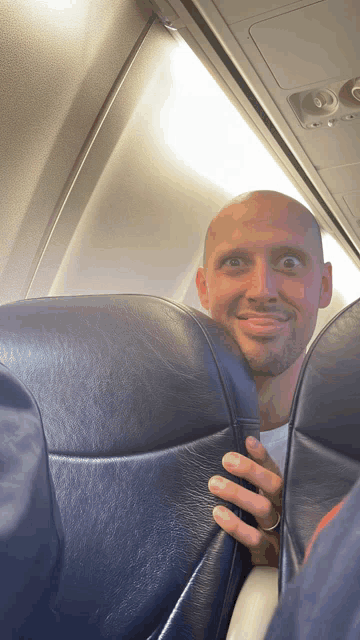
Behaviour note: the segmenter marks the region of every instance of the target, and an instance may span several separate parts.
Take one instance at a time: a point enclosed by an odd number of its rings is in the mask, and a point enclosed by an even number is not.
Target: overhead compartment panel
[[[272,10],[283,8],[296,3],[298,0],[257,0],[250,2],[239,2],[239,0],[217,0],[216,5],[222,15],[228,24],[229,24],[252,17],[259,16]]]
[[[347,165],[320,170],[319,173],[324,182],[334,194],[357,190],[360,184],[360,163]]]
[[[254,24],[250,29],[250,34],[280,87],[284,89],[292,89],[338,77],[350,77],[358,75],[360,55],[360,19],[359,4],[357,0],[341,3],[336,0],[328,0],[283,14]]]
[[[343,198],[347,205],[352,215],[356,218],[357,218],[357,224],[360,224],[360,191],[352,193],[346,194]]]
[[[298,136],[304,149],[312,160],[317,169],[323,169],[343,165],[350,165],[358,163],[359,155],[360,125],[360,119],[344,125],[340,124],[332,128],[326,127],[310,131],[302,131]]]

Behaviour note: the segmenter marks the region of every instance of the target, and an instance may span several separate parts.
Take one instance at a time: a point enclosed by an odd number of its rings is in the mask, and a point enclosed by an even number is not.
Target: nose
[[[278,295],[278,286],[276,274],[270,265],[263,259],[258,259],[249,273],[249,277],[246,296],[250,302],[258,303],[271,302],[277,301]]]

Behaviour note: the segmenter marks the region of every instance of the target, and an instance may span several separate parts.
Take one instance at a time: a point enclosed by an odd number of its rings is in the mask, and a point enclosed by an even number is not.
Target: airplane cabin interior
[[[41,467],[46,483],[29,496],[32,508],[40,498],[51,510],[50,526],[34,556],[47,546],[53,572],[65,539],[65,563],[58,592],[59,638],[138,640],[192,639],[197,640],[262,640],[278,600],[277,583],[282,591],[299,568],[307,544],[318,522],[354,485],[360,473],[360,441],[355,434],[360,408],[358,392],[360,361],[358,326],[360,287],[360,7],[357,0],[35,0],[0,0],[1,118],[0,125],[1,191],[0,278],[0,360],[8,369],[0,374],[19,412],[45,432],[32,451],[49,450],[50,468],[42,452],[26,482],[32,482]],[[203,488],[211,474],[200,466],[205,458],[221,473],[216,453],[232,446],[246,453],[231,424],[244,425],[244,434],[259,433],[255,391],[243,360],[235,357],[234,344],[219,338],[198,297],[194,277],[202,264],[205,233],[213,216],[233,197],[255,189],[274,189],[299,200],[312,211],[321,228],[325,259],[333,264],[333,296],[329,307],[319,310],[315,332],[307,349],[309,358],[293,403],[293,436],[287,460],[284,542],[279,572],[258,573],[242,588],[250,571],[248,561],[211,519],[211,498],[195,494],[198,511],[189,519],[192,491],[185,472],[192,467],[190,453],[200,462],[195,481]],[[16,621],[17,607],[39,589],[38,581],[21,591],[21,571],[13,574],[17,601],[5,600],[5,611],[12,611],[8,639],[31,638]],[[154,495],[174,538],[147,511]],[[138,516],[129,515],[128,530],[115,538],[128,514],[138,508],[147,513],[147,536]],[[109,508],[102,523],[101,504],[122,501],[124,510],[115,517]],[[330,461],[340,479],[335,490],[330,479]],[[337,375],[328,372],[328,359],[338,362]],[[32,611],[24,606],[24,620],[33,624]],[[130,492],[123,474],[139,489]],[[170,496],[176,506],[179,522],[170,508]],[[53,502],[59,500],[62,525]],[[94,560],[93,569],[85,570],[89,557]],[[188,492],[182,504],[181,482]],[[261,610],[265,622],[255,627]],[[121,436],[115,429],[121,415]],[[237,613],[230,623],[238,595]]]

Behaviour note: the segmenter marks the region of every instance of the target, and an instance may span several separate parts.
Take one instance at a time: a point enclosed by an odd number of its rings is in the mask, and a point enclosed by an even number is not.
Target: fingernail
[[[228,511],[225,507],[220,506],[216,506],[213,510],[213,514],[216,519],[217,515],[218,517],[224,520],[228,520],[230,519],[230,515]]]
[[[259,445],[260,444],[258,440],[252,436],[251,436],[247,438],[248,444],[252,447],[257,448]]]
[[[234,452],[226,453],[222,460],[227,464],[231,466],[236,466],[240,463],[241,458],[240,454]]]
[[[226,484],[226,480],[220,476],[215,476],[211,478],[209,482],[210,487],[214,489],[220,489],[224,488]]]

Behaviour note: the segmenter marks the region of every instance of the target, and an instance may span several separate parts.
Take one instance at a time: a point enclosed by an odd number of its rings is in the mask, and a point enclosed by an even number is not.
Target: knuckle
[[[247,473],[251,474],[255,474],[256,473],[257,465],[258,467],[257,463],[249,458],[246,458],[246,464],[244,464],[244,471]]]
[[[276,494],[283,488],[283,479],[279,476],[275,474],[272,474],[271,481],[271,493]]]
[[[272,503],[265,497],[261,499],[261,503],[259,499],[259,502],[257,512],[258,517],[265,518],[269,517],[271,514],[273,507],[272,508]]]
[[[259,550],[261,547],[263,542],[264,536],[262,532],[257,529],[254,529],[254,533],[253,533],[251,542],[248,545],[249,549],[253,551]]]
[[[239,539],[241,538],[241,534],[239,531],[239,523],[238,523],[235,521],[230,524],[228,529],[228,533],[237,539]]]

